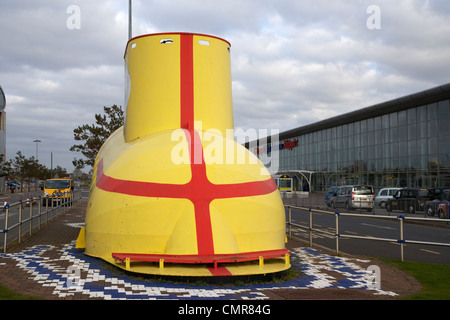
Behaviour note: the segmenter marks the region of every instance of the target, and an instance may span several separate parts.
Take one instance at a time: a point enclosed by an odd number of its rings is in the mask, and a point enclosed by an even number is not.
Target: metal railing
[[[450,247],[450,243],[431,242],[414,240],[406,240],[404,234],[404,223],[406,220],[415,221],[440,222],[448,223],[448,220],[429,218],[411,217],[407,217],[400,215],[396,217],[392,216],[374,215],[347,213],[333,212],[288,205],[283,206],[288,209],[288,216],[286,222],[288,226],[288,237],[292,240],[292,227],[296,227],[309,232],[309,246],[313,247],[313,233],[315,232],[327,235],[335,238],[335,244],[336,254],[339,254],[339,238],[354,239],[361,239],[378,241],[396,243],[400,244],[400,251],[401,261],[404,261],[404,248],[405,244],[414,244]],[[341,234],[339,230],[339,218],[344,217],[362,217],[372,219],[384,219],[397,220],[400,225],[400,233],[398,239],[393,239],[376,237],[364,236],[345,234]],[[319,213],[329,215],[334,215],[335,217],[334,233],[320,229],[313,228],[313,213]],[[309,226],[292,223],[292,209],[309,213]]]
[[[6,253],[8,242],[17,241],[20,245],[22,237],[26,234],[32,235],[33,231],[40,230],[43,223],[46,225],[54,218],[60,214],[69,210],[77,203],[81,200],[81,191],[76,190],[59,194],[54,196],[36,197],[29,197],[25,200],[21,200],[10,204],[5,201],[3,210],[5,214],[4,221],[4,229],[0,229],[0,234],[3,233],[3,252]],[[8,238],[12,231],[18,229],[16,236]],[[41,221],[44,217],[45,222]]]

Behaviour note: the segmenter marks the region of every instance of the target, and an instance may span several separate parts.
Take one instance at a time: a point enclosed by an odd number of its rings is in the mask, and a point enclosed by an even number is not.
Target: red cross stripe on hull
[[[96,186],[104,191],[135,196],[168,198],[179,199],[188,199],[194,204],[197,238],[198,255],[214,255],[214,250],[213,239],[210,215],[210,203],[215,199],[224,199],[255,196],[269,194],[275,191],[278,188],[272,178],[262,181],[233,184],[215,184],[210,182],[206,173],[206,165],[204,161],[197,164],[191,162],[191,170],[192,176],[190,181],[185,184],[168,184],[122,180],[113,178],[104,174],[103,169],[103,159],[98,163],[97,172]],[[199,134],[195,132],[193,141],[190,144],[201,144]],[[190,148],[191,160],[193,156],[194,148]],[[192,136],[188,131],[186,136]]]

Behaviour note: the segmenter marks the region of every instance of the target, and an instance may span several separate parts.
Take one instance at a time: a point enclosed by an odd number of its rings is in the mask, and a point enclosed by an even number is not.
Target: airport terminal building
[[[370,184],[376,189],[389,186],[398,187],[422,187],[426,188],[450,186],[450,83],[435,88],[376,105],[284,132],[279,134],[279,161],[274,179],[284,175],[292,179],[292,191],[308,190],[313,191],[320,191],[332,186],[359,184]],[[259,158],[269,155],[274,145],[269,138],[267,142],[260,138],[255,147],[249,147]]]

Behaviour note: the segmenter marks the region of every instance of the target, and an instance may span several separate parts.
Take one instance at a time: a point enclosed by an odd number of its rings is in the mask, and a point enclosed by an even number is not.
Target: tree
[[[2,154],[0,154],[0,177],[4,177],[10,175],[11,171],[12,173],[11,162],[9,161],[4,161],[4,155]]]
[[[8,174],[11,176],[17,177],[23,186],[23,182],[27,181],[31,178],[45,179],[50,176],[50,172],[48,168],[41,164],[33,157],[27,158],[18,150],[16,157],[5,163],[5,167],[8,168]]]
[[[69,175],[66,170],[66,169],[59,166],[55,167],[57,168],[53,168],[53,177],[58,177],[60,178],[65,177]]]
[[[86,159],[79,159],[75,158],[72,162],[75,167],[79,169],[84,168],[86,165],[93,166],[97,155],[101,147],[110,135],[124,124],[124,112],[121,106],[114,105],[111,107],[104,107],[105,114],[96,114],[95,117],[96,123],[91,125],[85,124],[74,129],[74,139],[82,143],[71,146],[70,151],[77,152],[81,152]]]

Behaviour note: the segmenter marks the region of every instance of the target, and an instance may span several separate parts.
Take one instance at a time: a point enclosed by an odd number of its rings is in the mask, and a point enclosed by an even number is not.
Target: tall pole
[[[36,143],[36,160],[38,160],[38,143],[39,143],[42,141],[37,139],[32,142]]]
[[[129,29],[128,27],[129,39],[133,38],[132,37],[132,0],[129,0]]]

